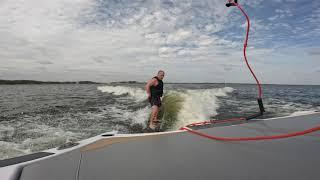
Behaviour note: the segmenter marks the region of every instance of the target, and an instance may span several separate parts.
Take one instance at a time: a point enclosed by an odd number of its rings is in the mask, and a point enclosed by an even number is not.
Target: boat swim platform
[[[47,156],[25,162],[14,164],[0,168],[0,174],[1,180],[75,180],[121,180],[128,179],[151,180],[177,179],[192,180],[197,179],[234,180],[281,180],[285,179],[296,180],[319,179],[320,155],[320,132],[316,131],[305,135],[281,139],[254,141],[221,141],[213,140],[196,135],[186,131],[137,134],[107,134],[81,141],[79,145],[68,149],[58,150],[48,150],[43,153],[49,153]],[[229,126],[221,126],[204,129],[198,129],[197,131],[219,137],[244,137],[267,136],[301,131],[320,125],[320,112],[315,112],[310,114],[250,121],[246,123]]]

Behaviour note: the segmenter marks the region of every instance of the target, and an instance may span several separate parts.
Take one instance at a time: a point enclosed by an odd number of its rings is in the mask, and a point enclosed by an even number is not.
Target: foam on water
[[[317,112],[314,110],[310,110],[312,111],[298,111],[291,114],[290,115],[290,116],[294,116],[305,115],[311,114]]]
[[[22,155],[30,153],[32,151],[29,149],[22,149],[20,148],[20,144],[12,142],[0,141],[0,148],[1,146],[0,153],[0,160]]]
[[[230,87],[223,88],[206,89],[192,90],[168,90],[167,93],[175,93],[180,95],[183,99],[182,106],[178,114],[177,120],[173,128],[173,130],[194,122],[206,120],[212,116],[217,115],[217,110],[219,107],[219,102],[218,97],[225,97],[230,93],[234,91],[234,89]],[[146,100],[146,92],[140,88],[136,87],[116,86],[105,86],[101,87],[98,87],[98,90],[120,96],[121,95],[127,95],[129,99],[132,98],[138,101]],[[135,123],[139,123],[145,125],[146,120],[147,121],[150,114],[151,108],[147,105],[146,107],[138,109],[139,110],[132,112],[123,110],[123,119],[131,119]]]
[[[213,116],[217,115],[217,110],[219,107],[219,102],[218,97],[222,97],[226,96],[233,91],[233,88],[227,87],[223,88],[208,89],[194,90],[188,90],[181,94],[183,95],[185,101],[182,108],[178,115],[178,120],[175,126],[175,129],[182,127],[191,123],[207,120],[212,116]]]
[[[4,159],[11,157],[30,153],[57,147],[62,144],[70,140],[75,139],[80,139],[81,136],[84,136],[80,133],[74,133],[69,131],[65,131],[60,128],[56,128],[45,125],[41,125],[33,124],[32,126],[21,129],[17,129],[16,127],[9,127],[1,125],[0,128],[0,148],[1,146],[0,153],[0,157]]]
[[[133,98],[137,101],[142,101],[147,99],[147,96],[145,92],[146,91],[141,88],[130,87],[124,86],[100,86],[102,87],[98,87],[98,91],[99,90],[102,92],[106,92],[114,95],[121,96],[119,95],[124,95],[128,94],[129,96]]]
[[[141,124],[144,126],[146,125],[146,121],[147,122],[151,112],[151,108],[147,107],[139,109],[137,111],[131,112],[126,112],[122,115],[127,119],[131,119],[132,121],[132,123],[136,123]]]

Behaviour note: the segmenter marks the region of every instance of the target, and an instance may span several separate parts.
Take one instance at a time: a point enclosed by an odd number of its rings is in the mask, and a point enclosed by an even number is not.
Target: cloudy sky
[[[237,8],[226,8],[224,0],[52,0],[48,1],[38,0],[0,0],[0,79],[25,79],[59,81],[68,81],[87,80],[103,82],[118,81],[146,81],[155,74],[157,70],[162,69],[166,71],[166,82],[218,82],[255,83],[245,65],[242,55],[242,48],[246,24],[245,19]],[[262,83],[295,84],[320,84],[320,1],[316,0],[239,0],[241,4],[250,17],[252,25],[247,54],[248,59]]]

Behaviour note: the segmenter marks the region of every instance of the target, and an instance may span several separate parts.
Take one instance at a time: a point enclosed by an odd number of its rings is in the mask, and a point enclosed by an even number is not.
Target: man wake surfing
[[[150,103],[152,108],[152,112],[150,118],[148,127],[152,130],[154,131],[156,128],[158,123],[160,123],[161,122],[157,119],[158,115],[161,105],[161,99],[163,95],[163,79],[165,74],[163,70],[159,70],[157,74],[158,75],[152,78],[152,79],[148,81],[145,87],[148,97],[148,99]]]

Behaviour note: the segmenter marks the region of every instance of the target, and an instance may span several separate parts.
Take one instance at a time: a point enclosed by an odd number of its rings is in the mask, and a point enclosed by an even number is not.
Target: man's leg
[[[157,97],[155,104],[157,106],[154,118],[154,122],[158,122],[158,114],[160,110],[161,102],[161,101],[160,97]]]
[[[158,121],[158,114],[160,110],[160,109],[157,105],[157,107],[153,121]]]
[[[152,106],[152,111],[150,119],[149,126],[151,128],[155,128],[155,124],[154,121],[157,120],[157,116],[159,109],[159,107],[155,105]]]

